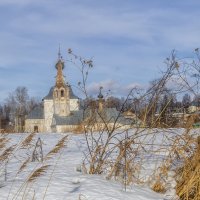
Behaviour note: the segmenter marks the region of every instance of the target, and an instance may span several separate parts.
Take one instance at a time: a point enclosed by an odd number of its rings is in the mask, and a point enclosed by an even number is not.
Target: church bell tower
[[[64,62],[61,56],[60,49],[59,47],[58,58],[58,60],[55,66],[56,70],[57,70],[56,81],[53,93],[54,109],[54,114],[58,115],[59,116],[67,116],[70,114],[70,110],[69,93],[69,85],[65,83],[65,80],[63,74],[63,70],[65,66],[64,67]]]

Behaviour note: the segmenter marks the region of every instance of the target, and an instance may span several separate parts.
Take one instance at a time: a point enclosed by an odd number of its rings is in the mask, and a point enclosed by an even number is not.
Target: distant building
[[[194,101],[189,105],[188,109],[188,113],[194,113],[198,111],[200,111],[200,103],[196,101]]]
[[[102,105],[104,104],[103,97],[100,90],[99,99],[99,106],[98,110],[88,109],[84,110],[80,109],[80,105],[79,98],[74,94],[70,85],[65,82],[63,74],[64,64],[59,52],[58,60],[55,66],[57,71],[56,82],[54,86],[50,90],[47,96],[45,96],[41,105],[34,108],[28,115],[25,121],[25,132],[59,132],[61,133],[75,130],[79,126],[87,122],[93,118],[97,119],[97,126],[106,122],[110,125],[115,124],[123,126],[131,126],[132,120],[124,118],[115,108],[106,108]],[[98,115],[100,111],[103,115]],[[104,117],[103,121],[101,116]]]

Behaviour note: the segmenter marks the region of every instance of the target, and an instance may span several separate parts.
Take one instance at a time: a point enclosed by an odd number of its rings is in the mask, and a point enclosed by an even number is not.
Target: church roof
[[[96,122],[104,123],[112,123],[116,122],[125,125],[129,125],[133,123],[133,120],[129,119],[127,119],[121,115],[119,111],[118,111],[114,108],[104,108],[102,112],[98,114],[98,112],[94,112],[97,114],[93,115],[91,112],[93,111],[89,109],[85,111],[85,114],[83,110],[74,111],[68,116],[59,116],[55,114],[53,116],[53,126],[58,125],[77,125],[81,124],[84,120],[84,116],[85,118],[85,119],[91,116],[96,118]],[[44,110],[43,105],[42,105],[35,107],[29,114],[27,117],[27,119],[44,119]],[[102,116],[103,118],[104,121],[102,121]]]
[[[78,110],[80,111],[75,111],[71,112],[69,116],[59,116],[55,114],[54,115],[53,117],[55,121],[52,123],[55,123],[51,125],[76,125],[80,124],[83,120],[83,110]]]
[[[98,118],[97,121],[102,121],[102,116],[104,120],[107,123],[112,123],[116,122],[124,125],[129,125],[133,123],[134,122],[130,119],[125,118],[116,108],[104,108],[102,111],[102,113],[98,114],[97,117]]]
[[[69,93],[70,99],[77,99],[79,98],[75,95],[74,94],[72,90],[71,86],[69,86]]]
[[[46,94],[48,95],[43,98],[49,100],[53,99],[53,91],[55,87],[53,87],[55,86],[51,87],[48,94]],[[71,86],[69,86],[69,98],[72,99],[77,99],[79,98],[75,95],[74,94],[72,90]]]
[[[44,110],[43,105],[38,105],[40,106],[37,106],[28,114],[27,119],[43,119],[44,117]]]
[[[48,94],[46,94],[48,95],[43,98],[45,99],[53,99],[53,93],[54,87],[51,87]]]
[[[54,117],[54,121],[52,125],[77,125],[81,124],[84,120],[91,116],[96,118],[96,122],[102,123],[113,123],[116,121],[118,123],[125,125],[129,125],[133,123],[134,122],[130,119],[127,119],[121,115],[119,111],[118,111],[114,108],[105,108],[100,115],[96,111],[96,113],[94,116],[91,109],[87,110],[86,109],[85,114],[83,110],[76,111],[70,112],[72,113],[68,116],[59,116],[55,114],[54,113],[53,119]],[[104,122],[102,120],[102,116],[104,121]]]

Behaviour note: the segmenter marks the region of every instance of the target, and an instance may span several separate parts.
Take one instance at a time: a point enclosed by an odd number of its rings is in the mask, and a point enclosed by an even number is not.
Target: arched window
[[[61,90],[61,97],[64,97],[64,90]]]

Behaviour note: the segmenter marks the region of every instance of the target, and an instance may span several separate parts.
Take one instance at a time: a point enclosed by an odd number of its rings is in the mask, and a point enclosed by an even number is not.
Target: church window
[[[64,97],[64,90],[61,90],[61,97]]]

